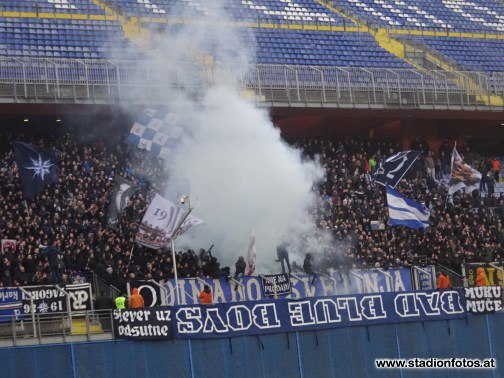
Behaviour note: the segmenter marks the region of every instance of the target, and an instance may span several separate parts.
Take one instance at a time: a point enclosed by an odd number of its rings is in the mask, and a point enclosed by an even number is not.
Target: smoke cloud
[[[167,29],[162,39],[156,41],[158,58],[151,62],[170,77],[177,77],[185,91],[166,91],[166,109],[178,115],[185,132],[174,154],[165,164],[169,179],[165,198],[178,202],[182,195],[189,194],[195,207],[192,214],[204,220],[206,225],[193,228],[177,240],[177,249],[215,246],[212,253],[225,265],[233,266],[239,255],[246,257],[247,249],[252,233],[256,236],[256,273],[278,272],[279,265],[276,261],[276,246],[282,239],[290,241],[292,253],[303,255],[308,251],[301,248],[301,236],[317,234],[309,209],[314,203],[313,185],[322,177],[322,170],[316,162],[304,160],[300,151],[288,146],[282,139],[279,130],[274,127],[267,111],[242,98],[237,83],[239,70],[255,60],[254,47],[243,43],[240,35],[245,35],[229,24],[230,20],[217,2],[212,2],[212,8],[207,10],[208,18],[201,22],[190,23]],[[204,61],[225,62],[229,68],[226,74],[204,91],[192,84],[201,79],[198,74],[188,75],[180,71],[185,68],[179,64],[195,56]],[[217,19],[220,26],[214,26]]]

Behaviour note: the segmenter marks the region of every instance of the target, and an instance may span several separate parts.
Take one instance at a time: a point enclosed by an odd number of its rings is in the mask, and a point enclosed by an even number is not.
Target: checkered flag
[[[139,148],[149,151],[155,155],[165,159],[174,148],[182,133],[182,128],[178,126],[178,116],[172,113],[150,109],[145,109],[133,125],[131,129],[128,141]]]

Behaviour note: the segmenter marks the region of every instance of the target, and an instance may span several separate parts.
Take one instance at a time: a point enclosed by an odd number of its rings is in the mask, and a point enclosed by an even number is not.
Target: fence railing
[[[91,282],[93,291],[97,296],[104,294],[103,297],[108,297],[114,299],[120,294],[120,290],[114,286],[110,285],[106,282],[96,273],[92,273],[92,278]]]
[[[238,65],[200,62],[173,63],[167,62],[26,58],[0,58],[0,102],[31,102],[50,103],[59,102],[86,103],[106,103],[133,102],[141,104],[163,104],[167,95],[180,90],[198,97],[214,85],[224,83],[249,91],[248,96],[253,97],[258,104],[273,106],[278,104],[284,106],[379,107],[460,109],[465,107],[502,110],[502,105],[491,103],[490,95],[504,97],[504,73],[489,75],[478,72],[456,71],[422,71],[414,69],[363,68],[355,67],[271,65],[261,64]]]
[[[57,343],[110,339],[114,337],[113,333],[112,310],[96,310],[90,311],[75,313],[70,317],[68,312],[45,314],[38,313],[33,316],[24,315],[8,316],[0,316],[0,347]]]

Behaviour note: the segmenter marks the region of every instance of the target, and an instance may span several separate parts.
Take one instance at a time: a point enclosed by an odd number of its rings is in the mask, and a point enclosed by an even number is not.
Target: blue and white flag
[[[131,128],[128,141],[139,148],[149,151],[155,155],[165,159],[175,147],[182,133],[182,128],[178,126],[178,116],[172,113],[150,109],[145,109],[143,113],[138,118]]]
[[[373,178],[373,181],[381,185],[385,186],[389,185],[395,187],[413,164],[418,157],[423,151],[409,150],[407,151],[402,151],[389,157],[384,161],[379,163],[379,165]]]
[[[392,226],[400,225],[412,228],[425,228],[429,226],[429,219],[430,213],[426,207],[421,204],[403,196],[389,186],[387,186],[386,191],[389,214]]]

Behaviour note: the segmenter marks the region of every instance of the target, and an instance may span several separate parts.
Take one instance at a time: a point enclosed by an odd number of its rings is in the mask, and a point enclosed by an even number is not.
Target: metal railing
[[[504,73],[489,75],[477,72],[451,71],[422,71],[414,69],[361,68],[353,67],[272,65],[261,64],[241,65],[196,62],[182,63],[135,61],[23,58],[0,58],[0,102],[79,103],[118,103],[122,102],[157,105],[163,105],[167,94],[179,91],[198,97],[215,84],[228,83],[232,77],[234,86],[249,92],[247,96],[263,106],[300,106],[399,108],[432,108],[451,109],[474,108],[502,110],[502,105],[493,105],[489,95],[504,96]]]
[[[78,341],[105,340],[114,338],[113,331],[112,310],[95,310],[93,311],[79,312],[80,315],[69,316],[67,312],[44,314],[37,313],[33,316],[29,314],[22,315],[0,316],[0,347],[60,343]]]
[[[24,2],[11,2],[8,4],[4,5],[0,11],[0,17],[17,18],[45,18],[50,19],[93,20],[117,21],[119,19],[118,14],[109,12],[103,9],[102,5],[92,1],[83,2],[75,9],[56,8],[56,5],[47,4],[47,1],[44,7],[43,2],[29,1]]]
[[[91,283],[92,283],[93,292],[98,296],[103,292],[105,292],[105,297],[108,297],[114,299],[120,294],[120,290],[114,286],[112,285],[107,284],[99,275],[95,273],[91,273],[92,277]]]
[[[504,39],[504,35],[501,31],[482,30],[477,28],[470,30],[455,30],[444,28],[445,29],[435,28],[430,28],[412,29],[405,26],[404,27],[396,28],[388,26],[382,26],[390,36],[407,36],[416,37],[423,36],[427,37],[431,36],[457,38],[474,38],[492,40],[499,40]]]
[[[438,273],[442,271],[446,273],[450,279],[450,280],[452,287],[467,287],[468,283],[465,277],[464,277],[460,274],[447,267],[438,263],[438,264],[435,265],[435,270],[436,276],[437,278]]]

